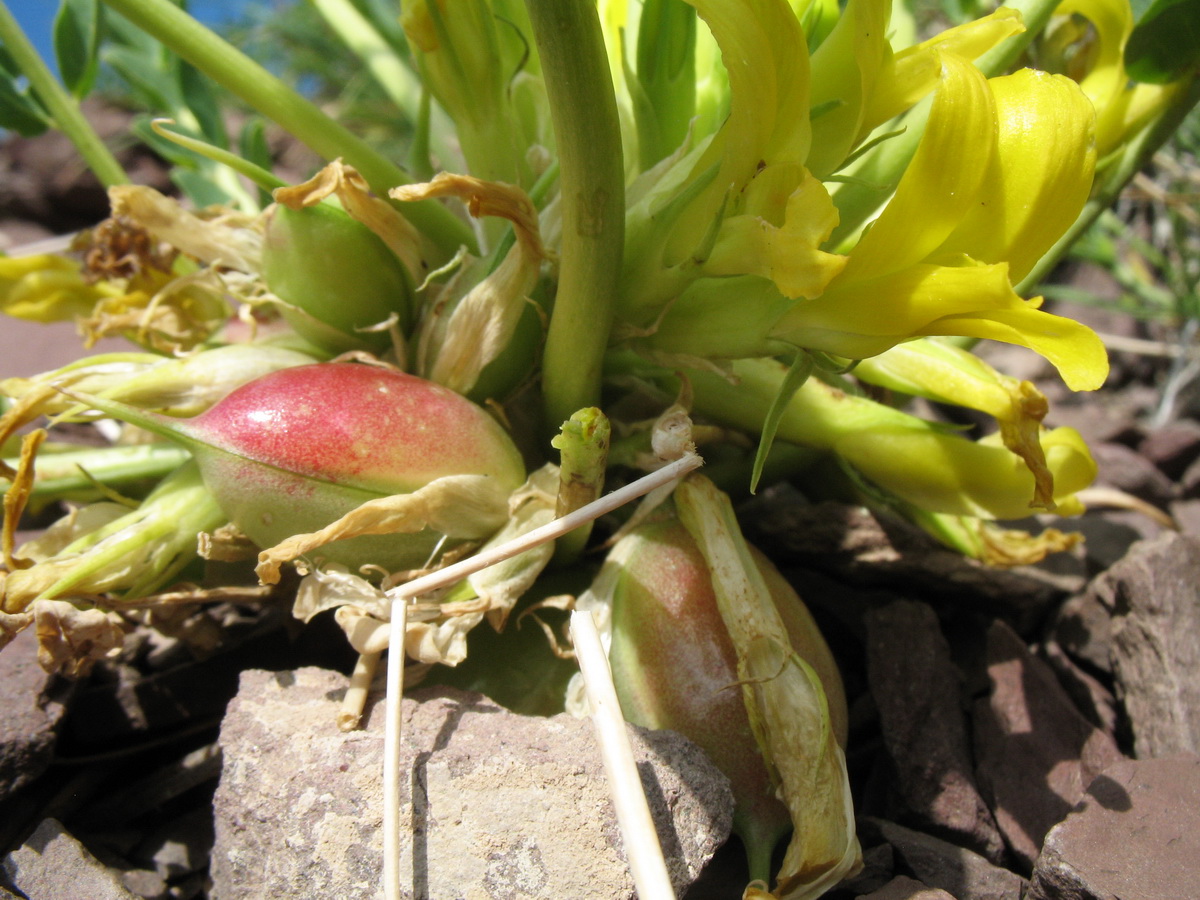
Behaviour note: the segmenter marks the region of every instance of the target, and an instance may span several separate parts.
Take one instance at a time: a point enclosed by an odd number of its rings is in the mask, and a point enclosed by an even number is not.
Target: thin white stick
[[[386,679],[386,693],[383,787],[384,816],[383,829],[383,875],[385,900],[401,900],[399,865],[401,844],[400,835],[400,803],[399,780],[402,721],[401,713],[404,681],[404,638],[406,633],[408,598],[394,600],[391,606],[390,638]]]
[[[654,824],[636,765],[608,663],[592,615],[589,611],[575,610],[571,616],[570,628],[578,662],[582,673],[605,769],[628,861],[638,897],[642,900],[674,900],[675,896]]]
[[[455,583],[465,577],[567,533],[694,470],[703,464],[702,457],[689,452],[679,459],[570,513],[490,550],[388,590],[385,595],[392,600],[387,664],[383,785],[384,801],[383,851],[384,855],[383,877],[385,900],[401,900],[398,865],[400,856],[399,801],[401,713],[407,605],[412,598]],[[673,897],[667,879],[668,894],[641,893],[643,900],[655,900],[660,897]]]

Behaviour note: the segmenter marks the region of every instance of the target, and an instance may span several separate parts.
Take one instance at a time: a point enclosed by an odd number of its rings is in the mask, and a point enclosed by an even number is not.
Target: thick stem
[[[361,173],[377,194],[385,197],[388,189],[411,181],[405,172],[255,62],[167,0],[103,0],[109,6],[169,48],[326,159],[343,158]],[[468,225],[433,200],[403,205],[402,212],[448,256],[463,244],[473,249],[476,243]]]
[[[624,240],[624,188],[621,140],[614,92],[596,7],[590,0],[526,0],[542,66],[556,139],[561,176],[562,239],[558,286],[544,353],[542,382],[547,429],[555,429],[579,409],[599,403],[602,361],[609,339]]]
[[[0,2],[0,43],[10,55],[52,117],[55,127],[69,138],[94,174],[106,186],[128,183],[129,179],[124,170],[83,115],[78,104],[49,69],[20,27],[5,3]]]

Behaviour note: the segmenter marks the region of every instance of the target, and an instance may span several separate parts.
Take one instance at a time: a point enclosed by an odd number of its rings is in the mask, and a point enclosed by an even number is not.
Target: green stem
[[[4,2],[0,2],[0,44],[10,55],[52,117],[55,127],[71,140],[88,166],[105,187],[128,183],[129,179],[123,168],[109,150],[81,112],[78,101],[68,92],[49,69],[20,27]]]
[[[1112,166],[1099,188],[1089,200],[1071,227],[1015,288],[1018,293],[1025,295],[1034,290],[1078,239],[1115,201],[1128,182],[1140,171],[1145,169],[1158,149],[1175,134],[1184,119],[1200,100],[1200,76],[1193,76],[1191,81],[1163,111],[1123,148],[1120,157]]]
[[[116,486],[147,479],[162,478],[185,463],[190,455],[185,449],[169,443],[148,444],[92,448],[47,453],[44,447],[37,461],[36,474],[30,497],[35,501],[58,499],[94,499],[100,493],[96,485]],[[16,459],[5,459],[4,462],[15,468]]]
[[[143,30],[328,160],[341,157],[361,173],[377,194],[385,196],[388,189],[411,181],[405,172],[262,67],[167,0],[103,0],[108,5]],[[468,225],[434,200],[399,205],[403,213],[448,256],[463,244],[474,250],[476,240]]]
[[[599,402],[603,355],[608,343],[621,264],[624,235],[624,185],[621,141],[615,97],[597,12],[592,0],[525,0],[541,61],[556,139],[561,175],[562,236],[558,285],[544,352],[542,384],[547,427],[555,429],[576,411]]]

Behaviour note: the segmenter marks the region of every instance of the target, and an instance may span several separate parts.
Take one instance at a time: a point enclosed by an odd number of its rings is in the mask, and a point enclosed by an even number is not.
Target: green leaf
[[[238,140],[238,145],[242,158],[268,172],[273,169],[274,161],[266,137],[264,120],[256,115],[248,119],[241,129]],[[263,208],[271,202],[271,194],[260,186],[258,190],[259,203]]]
[[[15,80],[0,75],[0,128],[10,130],[27,137],[35,136],[46,131],[50,124],[48,117],[27,91],[17,87]]]
[[[152,53],[148,54],[137,48],[126,46],[108,46],[101,54],[104,62],[114,70],[126,83],[134,99],[139,106],[164,113],[177,109],[180,104],[176,87],[156,64]]]
[[[195,117],[204,138],[209,142],[223,149],[228,148],[228,138],[216,91],[212,81],[193,66],[181,61],[178,75],[182,96],[187,107]]]
[[[1200,0],[1155,0],[1132,33],[1125,49],[1125,66],[1130,77],[1142,83],[1164,84],[1175,80],[1200,64]]]
[[[53,45],[60,75],[65,86],[78,99],[87,95],[94,83],[98,69],[97,50],[99,43],[100,19],[99,0],[63,0],[53,23]]]

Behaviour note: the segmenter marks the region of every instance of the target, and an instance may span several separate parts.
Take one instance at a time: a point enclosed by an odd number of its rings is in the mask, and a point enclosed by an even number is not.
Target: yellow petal
[[[788,198],[783,226],[777,228],[765,218],[755,215],[734,216],[723,223],[717,243],[703,270],[705,274],[718,275],[754,274],[770,279],[784,296],[792,299],[818,297],[845,265],[847,258],[818,249],[837,225],[838,213],[824,185],[809,173],[802,170],[802,179]]]
[[[65,257],[48,254],[42,254],[15,258],[0,257],[0,311],[16,318],[40,322],[64,321],[89,313],[94,303],[103,295],[98,289],[85,283],[77,263]]]
[[[886,275],[921,261],[944,242],[966,215],[980,187],[995,150],[997,128],[992,94],[983,75],[970,64],[955,55],[942,55],[941,83],[934,99],[925,133],[890,202],[850,253],[850,260],[836,284]]]
[[[989,15],[943,31],[922,43],[898,52],[889,62],[869,98],[869,108],[864,111],[859,139],[876,127],[911,107],[936,86],[943,54],[953,54],[966,60],[974,60],[1009,37],[1024,30],[1019,11],[1002,7]]]
[[[979,316],[949,316],[931,323],[925,334],[943,334],[985,338],[1026,346],[1044,357],[1054,365],[1069,388],[1074,391],[1094,390],[1102,386],[1109,369],[1106,349],[1098,336],[1089,328],[1073,320],[1043,312],[1035,308],[1026,307],[990,311]]]
[[[837,279],[821,297],[796,304],[781,317],[774,333],[777,338],[849,358],[859,359],[875,355],[908,338],[919,335],[961,334],[952,330],[937,330],[934,324],[952,315],[966,317],[1006,308],[1022,308],[1027,305],[1010,287],[1006,265],[968,265],[955,266],[915,265],[875,278],[844,284],[845,278]]]
[[[1000,444],[999,437],[973,442],[956,435],[906,428],[875,428],[844,436],[835,446],[836,452],[877,485],[926,511],[991,519],[1020,519],[1030,514],[1030,500],[1035,497],[1035,479],[1023,459]],[[1054,501],[1070,510],[1072,495],[1091,483],[1095,476],[1095,464],[1076,431],[1061,428],[1042,434],[1041,442],[1054,485]]]
[[[814,109],[834,103],[813,120],[813,141],[806,165],[820,177],[838,169],[856,143],[863,129],[863,116],[878,89],[879,73],[891,60],[891,50],[887,40],[887,28],[891,11],[891,0],[850,0],[831,32],[813,55],[811,105]],[[936,79],[936,64],[926,91],[932,89]]]
[[[1090,194],[1095,164],[1093,137],[1094,112],[1090,102],[1075,83],[1063,76],[1026,69],[987,82],[994,97],[999,127],[998,146],[979,193],[966,217],[938,252],[962,253],[986,263],[1009,262],[1011,280],[1018,283],[1074,222]]]

